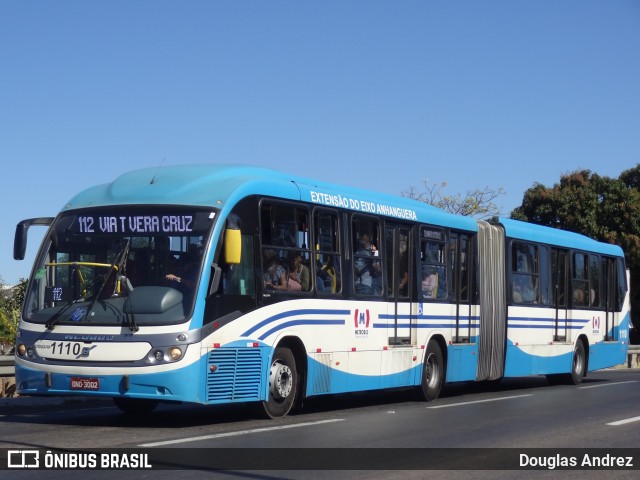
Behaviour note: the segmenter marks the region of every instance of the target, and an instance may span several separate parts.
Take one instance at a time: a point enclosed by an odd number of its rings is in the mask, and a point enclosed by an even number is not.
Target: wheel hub
[[[270,370],[270,391],[274,398],[279,400],[287,397],[291,392],[293,385],[293,377],[291,369],[288,366],[275,361]]]

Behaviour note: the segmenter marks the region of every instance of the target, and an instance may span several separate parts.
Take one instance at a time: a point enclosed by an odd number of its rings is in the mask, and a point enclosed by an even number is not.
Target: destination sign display
[[[119,233],[125,234],[156,233],[189,233],[194,231],[194,215],[138,215],[128,216],[77,216],[77,229],[78,233]]]
[[[116,234],[129,236],[159,234],[174,235],[183,235],[202,234],[210,229],[215,214],[213,212],[173,213],[168,212],[155,214],[144,212],[127,213],[105,212],[100,213],[88,212],[75,216],[68,230],[74,234]]]

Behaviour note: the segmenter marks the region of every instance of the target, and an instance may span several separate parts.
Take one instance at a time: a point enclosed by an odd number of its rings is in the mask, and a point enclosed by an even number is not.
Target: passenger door
[[[569,275],[568,260],[569,256],[567,251],[558,249],[552,249],[552,268],[553,290],[553,305],[555,309],[555,323],[553,341],[568,341],[568,319],[569,297],[570,292],[569,285]]]
[[[387,224],[385,228],[385,255],[387,280],[386,285],[390,319],[388,331],[389,345],[410,345],[415,342],[412,340],[411,330],[415,325],[415,319],[411,311],[411,299],[414,287],[413,270],[414,252],[410,226]]]

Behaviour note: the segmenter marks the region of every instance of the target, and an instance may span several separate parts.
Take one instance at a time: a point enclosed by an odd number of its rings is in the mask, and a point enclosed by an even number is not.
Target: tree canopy
[[[412,185],[408,190],[402,192],[402,196],[423,202],[437,207],[448,212],[461,215],[475,217],[481,219],[485,219],[500,216],[500,210],[494,200],[505,193],[502,188],[495,190],[489,187],[467,191],[465,195],[459,194],[453,195],[449,195],[444,192],[448,182],[431,182],[427,179],[423,181],[424,190],[420,191]]]

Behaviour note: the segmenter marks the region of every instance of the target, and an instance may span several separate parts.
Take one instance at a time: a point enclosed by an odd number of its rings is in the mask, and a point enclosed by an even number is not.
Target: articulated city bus
[[[110,183],[90,188],[73,197],[56,217],[25,220],[17,225],[13,257],[23,259],[29,226],[49,226],[29,279],[16,346],[16,391],[24,395],[87,395],[111,397],[124,412],[146,412],[163,401],[208,404],[255,401],[269,418],[283,417],[305,397],[412,386],[427,400],[436,400],[446,382],[495,380],[511,376],[546,375],[550,382],[580,383],[587,372],[624,363],[627,349],[629,324],[628,286],[623,253],[618,246],[598,242],[577,234],[505,219],[490,223],[447,213],[417,201],[297,177],[263,168],[228,165],[193,165],[140,170],[125,174]]]

